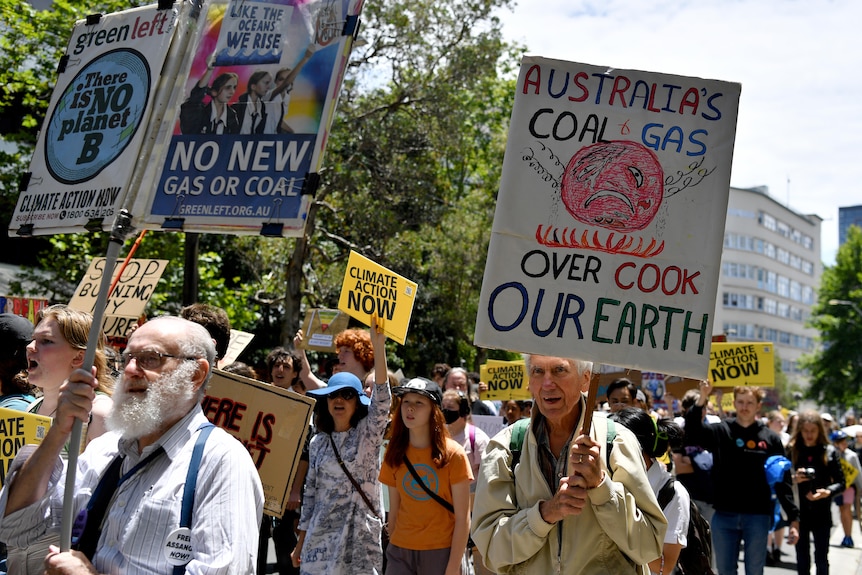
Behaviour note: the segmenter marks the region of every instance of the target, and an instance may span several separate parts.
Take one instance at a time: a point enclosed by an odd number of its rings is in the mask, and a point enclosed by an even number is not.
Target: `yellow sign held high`
[[[485,364],[480,366],[480,379],[488,385],[488,391],[483,394],[483,399],[500,400],[506,400],[513,399],[518,400],[531,399],[528,385],[529,381],[524,361],[508,361],[490,360]]]
[[[403,345],[405,341],[417,290],[417,284],[399,275],[351,250],[337,309],[370,326],[372,314],[378,316],[378,325],[382,327],[388,337]]]
[[[774,366],[774,347],[772,343],[756,342],[735,342],[731,343],[713,342],[711,346],[709,369],[709,378],[715,387],[733,387],[743,385],[766,387],[774,386],[775,377]]]

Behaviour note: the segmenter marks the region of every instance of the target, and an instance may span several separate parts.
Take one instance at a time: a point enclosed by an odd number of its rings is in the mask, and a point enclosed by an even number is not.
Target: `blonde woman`
[[[93,318],[91,314],[73,309],[65,305],[54,305],[40,311],[33,335],[33,339],[27,346],[26,351],[28,363],[27,371],[29,383],[40,389],[42,395],[29,406],[28,411],[53,418],[57,408],[60,387],[74,370],[82,367],[87,347],[89,333]],[[86,443],[106,432],[106,420],[112,406],[111,394],[114,382],[108,370],[103,338],[99,341],[93,363],[99,383],[89,422],[83,436]],[[48,551],[48,546],[59,542],[59,525],[56,530],[50,531],[40,540],[27,548],[9,548],[8,563],[9,573],[20,575],[35,575],[44,573],[44,561]]]

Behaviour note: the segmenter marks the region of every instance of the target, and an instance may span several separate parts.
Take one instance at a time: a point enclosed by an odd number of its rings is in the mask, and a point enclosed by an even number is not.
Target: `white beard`
[[[136,394],[128,394],[125,376],[121,376],[113,396],[113,407],[106,423],[108,430],[119,431],[124,439],[139,439],[159,431],[166,422],[172,422],[184,416],[194,401],[195,392],[190,384],[192,376],[199,367],[197,363],[183,361],[174,371],[160,375],[157,380],[148,384],[147,391],[140,397]]]

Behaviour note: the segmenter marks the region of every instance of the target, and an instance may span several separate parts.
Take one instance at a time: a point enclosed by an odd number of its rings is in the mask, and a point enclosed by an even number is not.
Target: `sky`
[[[500,12],[506,38],[525,46],[528,54],[588,64],[737,82],[742,85],[730,186],[744,188],[767,186],[771,197],[801,214],[815,214],[821,218],[821,259],[827,265],[833,265],[838,247],[838,206],[862,205],[862,110],[856,102],[862,102],[862,1],[852,0],[518,0],[514,11]]]

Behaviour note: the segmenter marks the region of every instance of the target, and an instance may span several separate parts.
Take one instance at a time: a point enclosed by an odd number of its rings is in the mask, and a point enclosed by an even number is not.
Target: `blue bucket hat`
[[[341,389],[348,388],[354,390],[358,395],[360,403],[368,407],[371,402],[370,398],[366,395],[358,377],[351,373],[345,372],[340,372],[333,375],[328,381],[327,386],[314,390],[308,390],[306,394],[314,396],[327,396]]]

